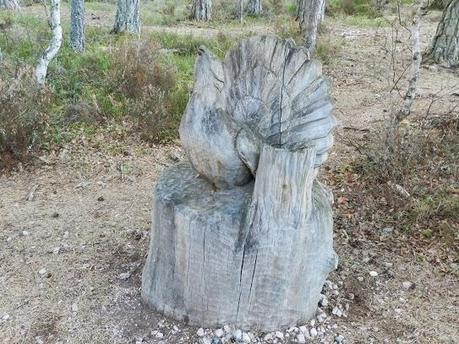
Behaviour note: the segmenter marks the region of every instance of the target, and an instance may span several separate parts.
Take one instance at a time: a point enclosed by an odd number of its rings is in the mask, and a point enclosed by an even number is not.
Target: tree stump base
[[[150,252],[143,272],[142,297],[150,305],[166,315],[193,325],[212,327],[230,324],[242,329],[255,328],[270,331],[309,320],[316,312],[321,290],[327,275],[336,265],[337,259],[332,247],[332,215],[330,203],[330,192],[322,185],[304,173],[304,181],[312,186],[308,191],[285,185],[290,177],[298,179],[298,173],[305,172],[296,163],[313,163],[314,152],[294,153],[266,146],[261,156],[259,174],[255,182],[228,190],[216,190],[187,163],[182,163],[165,171],[161,177],[153,195],[154,202]],[[263,196],[259,200],[257,195],[269,194],[265,188],[276,189],[276,185],[285,198],[280,203]],[[287,164],[294,162],[295,171],[284,170],[287,156]],[[310,205],[303,207],[302,199],[309,200],[310,195]],[[285,215],[275,218],[279,210]],[[264,166],[270,160],[271,167]],[[282,164],[275,163],[280,159]]]

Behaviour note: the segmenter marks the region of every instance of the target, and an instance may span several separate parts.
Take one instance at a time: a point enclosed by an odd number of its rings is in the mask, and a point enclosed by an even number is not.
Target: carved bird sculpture
[[[321,66],[318,61],[311,60],[303,48],[297,47],[293,41],[280,39],[272,36],[256,36],[242,41],[221,61],[203,46],[199,50],[195,70],[194,88],[180,126],[180,135],[183,147],[194,168],[205,178],[219,189],[233,188],[248,183],[256,173],[260,147],[263,142],[278,147],[287,147],[293,150],[308,146],[314,147],[316,154],[315,166],[319,167],[326,160],[328,151],[333,143],[332,131],[336,122],[331,113],[333,108],[329,94],[329,83],[322,75]]]

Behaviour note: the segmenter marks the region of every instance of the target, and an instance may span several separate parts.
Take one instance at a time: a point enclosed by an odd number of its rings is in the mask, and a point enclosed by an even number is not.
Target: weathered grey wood
[[[297,0],[297,18],[300,24],[301,29],[304,31],[305,43],[305,47],[311,56],[315,53],[318,29],[320,24],[324,17],[325,9],[325,0]]]
[[[195,325],[210,327],[225,324],[233,324],[239,327],[272,330],[307,320],[315,314],[322,286],[328,273],[335,267],[336,259],[332,246],[332,222],[329,192],[314,179],[314,165],[315,152],[310,148],[297,152],[265,146],[261,155],[259,174],[255,182],[228,190],[215,190],[202,178],[198,177],[192,167],[186,163],[173,168],[163,174],[154,195],[153,225],[150,253],[144,269],[142,288],[143,298],[156,309],[168,315]]]
[[[84,0],[71,0],[71,24],[70,41],[70,45],[74,51],[79,52],[83,52],[85,48],[85,13]]]
[[[248,14],[257,16],[262,14],[263,12],[262,0],[250,0],[248,1],[247,10]]]
[[[191,17],[193,19],[199,21],[207,21],[211,20],[212,14],[212,0],[193,0],[192,4]]]
[[[111,33],[121,33],[125,32],[135,34],[140,34],[140,0],[118,0],[117,9],[114,26]]]
[[[19,0],[0,0],[0,9],[4,8],[10,10],[16,10],[14,11],[20,10]]]
[[[431,57],[438,63],[445,64],[450,67],[459,67],[459,0],[452,0],[443,12],[442,18],[437,28],[436,34],[433,40],[430,52]]]
[[[332,130],[335,125],[329,94],[329,84],[322,76],[320,63],[309,60],[307,53],[292,42],[265,36],[257,36],[241,41],[221,62],[204,47],[200,49],[196,65],[194,89],[180,126],[181,141],[190,161],[168,169],[161,177],[154,192],[151,243],[142,279],[142,296],[147,303],[167,315],[200,326],[232,324],[245,329],[252,328],[271,330],[308,320],[316,312],[320,291],[327,275],[336,265],[337,259],[333,249],[331,193],[315,179],[319,167],[325,160],[333,142]]]
[[[49,63],[57,54],[61,46],[63,37],[61,22],[60,5],[60,0],[51,0],[50,12],[48,22],[52,32],[51,40],[49,45],[45,51],[40,58],[37,66],[35,72],[36,77],[38,85],[44,85],[46,77]]]
[[[256,141],[252,145],[256,150],[261,141],[282,147],[303,145],[309,143],[316,146],[317,153],[315,164],[317,168],[326,160],[328,151],[333,143],[332,130],[336,123],[331,113],[332,107],[328,91],[329,87],[328,81],[322,76],[321,66],[318,61],[311,60],[302,48],[298,47],[291,41],[286,41],[267,36],[257,36],[242,41],[228,54],[223,62],[219,61],[205,48],[200,49],[199,55],[196,65],[194,90],[180,125],[180,135],[183,147],[195,169],[219,188],[228,188],[246,183],[253,177],[250,169],[242,159],[233,142],[239,131],[244,131]]]

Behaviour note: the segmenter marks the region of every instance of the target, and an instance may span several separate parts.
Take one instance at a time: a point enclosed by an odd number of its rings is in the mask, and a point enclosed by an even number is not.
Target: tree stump
[[[194,325],[209,327],[231,324],[243,329],[273,330],[307,320],[315,314],[322,286],[328,274],[338,263],[333,248],[331,193],[316,180],[317,172],[332,144],[331,133],[335,123],[328,93],[328,84],[321,74],[320,64],[309,60],[306,53],[291,42],[271,37],[253,37],[243,41],[229,53],[222,63],[203,48],[199,52],[194,90],[181,124],[181,139],[189,160],[169,169],[160,177],[153,196],[153,218],[150,248],[142,279],[142,296],[147,303],[167,315]]]

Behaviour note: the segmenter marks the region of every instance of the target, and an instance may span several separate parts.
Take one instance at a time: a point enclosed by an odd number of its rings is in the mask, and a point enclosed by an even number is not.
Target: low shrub
[[[408,232],[423,237],[436,237],[449,244],[455,235],[453,229],[459,225],[459,196],[457,188],[459,173],[457,162],[459,157],[459,115],[452,113],[423,123],[416,122],[402,127],[393,126],[381,131],[382,135],[366,139],[368,143],[359,147],[362,157],[353,164],[352,169],[359,177],[361,184],[359,188],[359,197],[369,196],[375,202],[367,207],[370,214],[375,214],[386,211],[385,218],[389,225],[395,225],[404,229]]]
[[[39,88],[36,84],[32,71],[26,68],[8,65],[4,62],[0,62],[0,169],[10,167],[14,165],[16,161],[24,161],[31,157],[32,153],[39,148],[46,131],[47,125],[47,116],[46,112],[50,102],[51,96],[51,92],[45,88]]]
[[[177,83],[176,67],[166,62],[165,56],[160,53],[158,44],[153,41],[136,41],[132,42],[126,42],[114,51],[112,57],[112,71],[109,75],[109,82],[115,91],[125,96],[125,114],[134,119],[143,139],[153,142],[166,142],[177,138],[177,130],[181,115],[174,113],[175,101],[174,97]]]

